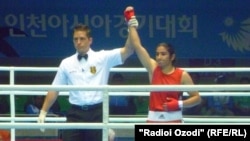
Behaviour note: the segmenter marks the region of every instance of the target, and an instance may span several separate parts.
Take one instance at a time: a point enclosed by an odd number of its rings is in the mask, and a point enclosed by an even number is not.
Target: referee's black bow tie
[[[88,54],[80,55],[79,53],[77,57],[79,61],[83,58],[86,60],[88,59]]]

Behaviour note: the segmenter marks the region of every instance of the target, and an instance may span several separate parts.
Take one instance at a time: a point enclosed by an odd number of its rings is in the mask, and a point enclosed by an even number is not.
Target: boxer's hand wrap
[[[167,98],[166,102],[163,104],[164,109],[167,111],[176,111],[183,107],[183,101],[179,101],[173,98]]]
[[[137,28],[139,24],[135,16],[134,8],[130,6],[131,7],[127,7],[124,12],[124,16],[126,21],[128,25],[129,26],[133,26]]]

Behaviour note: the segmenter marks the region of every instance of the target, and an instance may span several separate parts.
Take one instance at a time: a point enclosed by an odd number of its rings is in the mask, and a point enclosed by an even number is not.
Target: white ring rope
[[[248,92],[200,92],[198,93],[202,96],[250,96],[250,93]],[[9,95],[13,92],[14,95],[27,95],[31,96],[38,95],[46,95],[47,93],[47,91],[0,91],[0,94],[3,95]],[[109,92],[109,96],[129,96],[127,95],[134,96],[149,96],[149,92],[129,92],[123,91],[125,92]],[[67,96],[70,94],[67,92],[60,92],[60,96]],[[187,96],[187,94],[188,93],[184,92],[184,96]]]
[[[211,89],[210,84],[209,86],[207,85],[201,86],[200,84],[197,88],[193,88],[195,87],[195,85],[187,86],[182,86],[178,85],[174,86],[148,86],[150,85],[142,86],[90,86],[86,87],[80,86],[72,86],[74,87],[68,86],[60,86],[42,85],[36,86],[32,85],[28,85],[22,86],[24,85],[18,86],[14,85],[10,86],[9,85],[5,86],[0,86],[0,89],[6,89],[10,91],[13,90],[34,90],[51,89],[60,90],[60,89],[64,90],[64,91],[73,89],[76,90],[104,90],[102,91],[111,90],[117,91],[122,90],[131,90],[131,88],[134,90],[141,90],[145,91],[158,90],[158,88],[160,88],[159,90],[179,90],[177,91],[185,90],[192,90],[200,88],[206,89],[208,87],[210,91],[213,90],[214,91],[223,88],[222,90],[224,90],[226,88],[231,88],[231,90],[243,90],[250,90],[250,87],[245,85],[246,86],[238,85],[231,85],[227,87],[225,86],[220,86],[214,85],[212,88],[214,89]],[[120,119],[122,118],[115,120],[117,119],[113,118],[113,121],[126,121],[124,122],[132,121],[136,121],[139,119],[137,118],[126,118],[122,120]],[[24,121],[25,118],[19,118],[15,117],[14,119],[12,118],[8,118],[11,120],[15,120],[13,121],[20,119],[19,121]],[[235,119],[230,119],[232,123],[233,122],[246,122],[233,118]],[[218,94],[218,92],[210,92],[212,93],[207,92],[208,95],[212,94],[210,93]],[[146,121],[146,119],[142,118],[140,118],[139,121]],[[210,118],[209,117],[208,121],[211,120],[214,122],[215,121]],[[206,122],[203,118],[199,118],[203,121]],[[0,118],[2,120],[5,118]],[[130,92],[128,93],[132,93],[134,92]],[[224,94],[226,95],[226,91]],[[224,118],[223,121],[225,122]],[[156,87],[156,89],[153,88]],[[144,89],[147,88],[147,90]],[[198,117],[197,121],[199,119]],[[246,121],[249,122],[249,121],[250,120]],[[24,94],[26,93],[21,93]],[[233,93],[236,94],[238,93]]]
[[[250,123],[250,119],[248,116],[242,117],[243,116],[225,117],[205,117],[201,116],[185,117],[185,115],[183,119],[184,123],[215,123],[213,122],[220,123]],[[116,123],[125,123],[123,122],[130,123],[146,123],[144,122],[148,119],[145,116],[143,117],[129,117],[123,118],[119,117],[115,118],[109,118],[109,122],[111,123],[115,122]],[[37,121],[37,117],[14,117],[14,120],[17,122],[35,122]],[[65,122],[67,118],[63,117],[46,117],[46,122]],[[11,120],[10,117],[0,117],[0,121],[9,121]],[[1,126],[1,122],[0,124]],[[117,126],[119,126],[118,124]]]
[[[248,67],[237,67],[229,68],[231,67],[225,68],[219,67],[213,68],[215,67],[205,67],[201,68],[181,68],[189,72],[250,72],[250,68]],[[58,67],[0,67],[0,70],[3,71],[28,71],[37,72],[35,71],[42,72],[57,71]],[[144,68],[111,68],[110,72],[146,72],[146,69]]]
[[[37,129],[41,128],[52,129],[103,129],[103,123],[63,123],[0,123],[1,129],[7,129],[11,128],[20,129],[27,129],[27,125],[29,128],[30,129]],[[109,128],[118,129],[133,129],[135,125],[136,124],[145,124],[147,123],[110,123],[105,126],[105,127]],[[240,125],[250,125],[250,123],[212,123],[213,124],[215,124],[224,125],[222,124],[229,125],[235,124]],[[188,125],[200,125],[201,123],[182,123],[183,125],[187,124]],[[202,123],[203,126],[204,125],[210,125],[212,124],[210,123]],[[165,123],[166,124],[177,124],[175,123]],[[198,117],[197,120],[199,120]],[[165,124],[163,123],[161,123],[161,124]],[[147,125],[149,124],[148,122]]]
[[[0,71],[9,71],[10,85],[0,85],[0,94],[6,94],[10,95],[11,104],[14,100],[14,95],[45,95],[47,90],[54,90],[61,91],[60,95],[68,95],[67,91],[72,90],[96,90],[105,92],[104,99],[104,122],[102,123],[65,123],[66,117],[47,117],[46,120],[50,123],[31,123],[37,120],[37,117],[15,117],[15,110],[12,104],[10,117],[0,117],[0,127],[3,129],[11,129],[11,141],[15,141],[15,129],[26,129],[27,125],[31,129],[45,128],[50,129],[70,129],[74,128],[85,129],[103,129],[103,140],[107,140],[107,128],[112,128],[133,129],[135,124],[141,124],[145,123],[146,119],[145,117],[138,117],[114,118],[106,117],[107,112],[105,109],[105,107],[108,108],[108,96],[113,95],[125,95],[144,96],[148,96],[150,91],[192,91],[196,90],[200,91],[201,96],[219,95],[236,96],[250,96],[248,92],[241,92],[244,91],[250,91],[250,85],[239,85],[241,84],[233,85],[188,85],[159,85],[155,86],[149,85],[126,85],[112,86],[108,85],[102,86],[63,86],[41,85],[15,85],[15,72],[20,72],[24,71],[33,72],[53,72],[57,71],[58,67],[0,67]],[[211,118],[201,117],[187,117],[183,116],[184,124],[229,124],[239,124],[250,125],[250,118],[237,117],[229,118],[221,118],[215,117]],[[189,72],[250,72],[250,67],[238,67],[236,68],[182,68]],[[109,71],[114,72],[146,72],[146,68],[113,68]],[[232,91],[230,92],[214,92],[216,91]],[[9,122],[4,122],[2,121],[11,121]],[[127,122],[125,123],[119,123],[121,122]]]
[[[0,89],[3,89],[9,91],[18,91],[16,90],[22,91],[26,91],[28,90],[33,91],[48,90],[65,91],[74,90],[103,91],[131,91],[131,89],[134,91],[148,92],[149,91],[192,91],[196,90],[203,91],[245,91],[250,90],[250,85],[245,85],[237,84],[231,85],[233,84],[229,85],[156,85],[122,85],[116,86],[112,85],[94,86],[95,85],[84,86],[78,85],[80,86],[74,86],[66,85],[68,86],[62,85],[55,86],[49,85],[0,85]]]

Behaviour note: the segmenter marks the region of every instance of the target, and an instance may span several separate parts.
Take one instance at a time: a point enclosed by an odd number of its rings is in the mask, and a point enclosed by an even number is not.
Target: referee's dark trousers
[[[67,113],[66,117],[68,123],[73,123],[77,122],[84,123],[98,122],[102,122],[103,114],[102,107],[102,103],[98,103],[100,104],[91,105],[87,106],[71,105],[71,107]],[[102,141],[102,130],[100,129],[63,129],[62,136],[63,141]]]

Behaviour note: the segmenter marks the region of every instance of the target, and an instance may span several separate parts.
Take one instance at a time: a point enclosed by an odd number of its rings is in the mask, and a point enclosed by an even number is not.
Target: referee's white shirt
[[[109,82],[108,81],[110,70],[110,68],[119,65],[123,63],[121,57],[120,48],[116,48],[118,49],[108,50],[94,51],[91,49],[87,52],[88,56],[88,58],[86,61],[83,57],[80,61],[77,58],[77,52],[73,55],[62,60],[59,67],[55,77],[53,81],[52,85],[105,85]],[[99,103],[103,101],[103,95],[102,91],[69,91],[69,101],[71,104],[80,105],[91,105]]]

